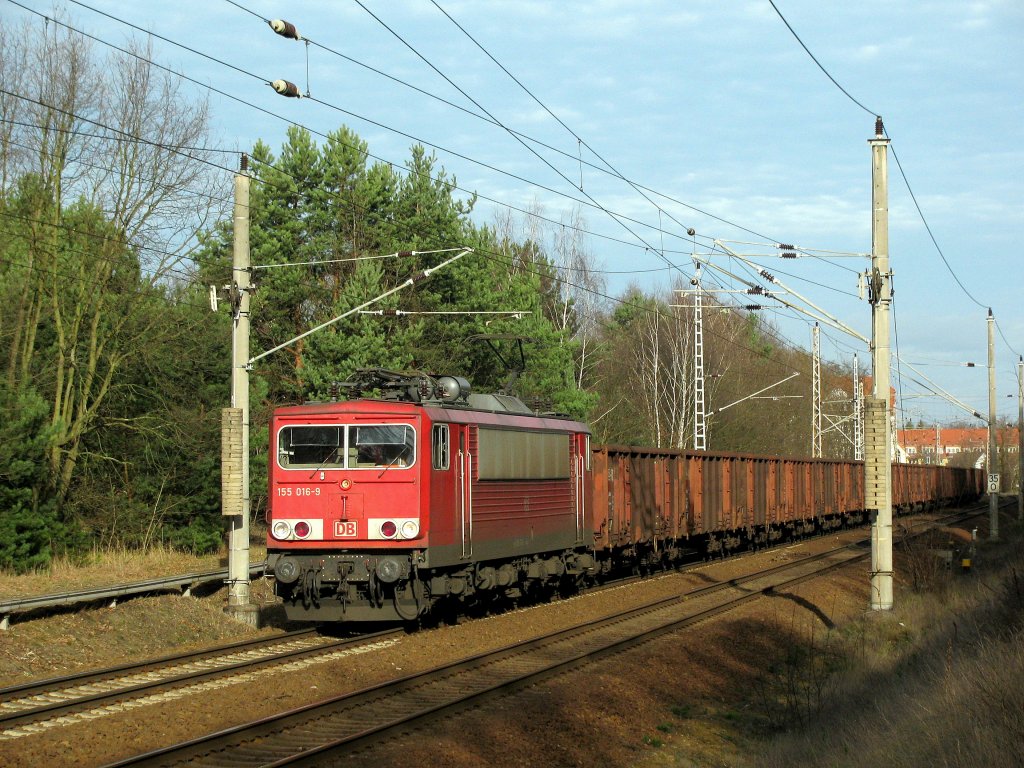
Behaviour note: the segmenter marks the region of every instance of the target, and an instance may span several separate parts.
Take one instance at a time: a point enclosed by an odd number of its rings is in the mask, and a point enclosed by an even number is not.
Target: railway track
[[[324,637],[315,630],[304,630],[281,637],[248,642],[94,672],[83,673],[0,690],[0,741],[8,741],[69,723],[117,713],[207,690],[258,677],[267,667],[298,668],[380,648],[404,633],[398,630],[347,639]],[[691,607],[708,595],[733,588],[743,593],[734,599],[735,605],[785,584],[761,584],[756,581],[835,554],[825,553],[731,582],[711,585],[661,603],[684,602]],[[174,764],[174,748],[144,755],[117,765]],[[419,678],[409,678],[388,685],[402,685],[382,695],[393,700],[405,698],[404,691]],[[394,722],[396,728],[425,715],[421,713],[405,718],[371,715],[370,723]],[[862,543],[837,550],[853,553],[840,564],[865,556]],[[224,765],[224,748],[197,746],[199,752],[212,750],[218,756],[209,764]],[[468,660],[430,674],[444,676],[474,660]],[[488,656],[498,659],[502,653],[522,655],[526,651],[509,648]],[[269,719],[266,727],[274,731],[283,731],[278,718]],[[317,714],[314,706],[309,717],[336,720],[338,714]],[[301,754],[309,754],[310,738],[303,734]],[[248,734],[242,740],[251,743],[264,741],[266,737]],[[523,684],[533,684],[544,671],[525,678]],[[662,610],[658,603],[637,610],[643,612]],[[305,709],[281,716],[303,718]],[[376,728],[364,738],[380,738],[380,728]],[[485,691],[468,697],[475,702],[480,696],[493,695]],[[932,522],[939,525],[954,522],[951,517]],[[816,574],[811,573],[785,583],[795,583]],[[499,686],[496,691],[517,685],[515,681]],[[466,690],[478,690],[478,684],[466,684]],[[350,697],[340,697],[333,706],[339,706]],[[675,621],[665,631],[685,625]],[[492,668],[498,661],[479,662]],[[442,707],[459,706],[459,699]],[[256,764],[248,756],[242,764]],[[298,726],[298,732],[305,734],[305,726]],[[242,729],[261,727],[252,723]],[[354,700],[346,703],[343,707],[354,706]],[[716,610],[728,610],[732,603]],[[440,694],[431,694],[435,702]]]
[[[97,713],[123,711],[148,703],[156,697],[167,697],[177,690],[231,677],[249,674],[269,666],[301,663],[314,660],[320,662],[377,647],[388,639],[402,634],[399,629],[351,638],[334,638],[320,634],[316,629],[305,629],[278,637],[249,641],[101,670],[81,673],[0,689],[0,741],[40,732],[54,726],[76,721],[80,717],[93,717]]]
[[[347,655],[373,650],[401,635],[400,629],[347,639],[326,637],[314,629],[306,629],[279,637],[231,644],[226,646],[125,665],[104,670],[92,671],[0,689],[0,742],[44,731],[54,727],[106,714],[114,714],[172,698],[180,698],[188,689],[222,687],[232,679],[253,674],[267,667],[321,663]],[[610,588],[630,583],[634,579],[628,578],[606,585]],[[950,522],[955,516],[951,516],[938,523]]]
[[[367,747],[396,730],[408,729],[427,718],[445,716],[537,683],[740,606],[763,595],[782,590],[867,557],[862,545],[848,545],[736,579],[705,586],[540,638],[519,643],[356,692],[340,696],[114,763],[110,768],[130,766],[255,766],[314,765],[328,754],[333,758]]]
[[[332,760],[370,747],[395,732],[408,730],[426,719],[444,717],[529,686],[738,607],[761,596],[777,592],[868,557],[864,540],[725,582],[713,584],[530,641],[509,646],[356,692],[336,697],[117,762],[107,768],[134,766],[259,766],[318,765],[329,756]],[[973,510],[934,521],[933,526],[961,522],[981,510]]]

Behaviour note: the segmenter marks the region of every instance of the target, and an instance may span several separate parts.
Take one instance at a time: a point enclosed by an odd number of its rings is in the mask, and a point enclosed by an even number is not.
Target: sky
[[[668,291],[676,278],[693,274],[693,253],[709,260],[704,284],[736,290],[745,267],[721,246],[741,254],[860,335],[870,336],[870,305],[858,297],[858,274],[868,268],[871,245],[871,148],[877,114],[883,118],[889,145],[889,246],[894,288],[894,342],[903,420],[981,422],[929,391],[939,388],[987,416],[987,310],[995,314],[998,413],[1017,420],[1017,358],[1024,350],[1024,321],[1019,310],[1024,212],[1024,4],[1018,0],[839,3],[799,0],[603,0],[551,2],[524,0],[326,0],[296,3],[218,0],[140,3],[123,0],[63,4],[66,22],[113,45],[146,31],[153,33],[154,60],[199,82],[182,86],[211,103],[215,147],[247,150],[259,139],[278,151],[292,122],[321,136],[345,124],[367,141],[373,157],[402,166],[413,143],[425,143],[465,195],[479,194],[473,218],[484,225],[510,213],[525,225],[528,211],[540,210],[550,234],[578,210],[585,223],[585,245],[616,296],[632,282],[649,291]],[[822,356],[848,365],[857,351],[862,372],[870,366],[866,343],[826,326],[822,329]],[[810,348],[812,320],[789,311],[767,311],[766,316],[793,345]],[[292,22],[309,44],[276,36],[264,20],[279,18]],[[279,78],[293,82],[312,99],[285,99],[267,84]],[[4,0],[4,22],[40,17]],[[804,257],[781,260],[776,243],[796,244]],[[39,14],[53,14],[52,3],[17,0]]]

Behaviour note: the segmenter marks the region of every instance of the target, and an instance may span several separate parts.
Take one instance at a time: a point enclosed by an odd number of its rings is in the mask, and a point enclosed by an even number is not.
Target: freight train
[[[586,424],[562,416],[536,413],[513,396],[475,393],[463,377],[411,375],[375,369],[361,372],[348,384],[350,399],[278,408],[270,423],[268,566],[289,620],[328,622],[412,622],[441,609],[494,605],[526,595],[568,594],[616,570],[643,571],[671,567],[688,558],[721,554],[866,522],[863,463],[619,446],[594,446]],[[961,503],[978,498],[984,490],[981,470],[928,466],[893,466],[894,511]]]

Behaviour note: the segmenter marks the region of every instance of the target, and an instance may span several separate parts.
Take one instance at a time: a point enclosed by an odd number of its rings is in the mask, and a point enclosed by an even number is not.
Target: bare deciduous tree
[[[577,344],[575,377],[576,385],[581,388],[587,384],[594,365],[593,351],[600,337],[600,319],[607,312],[606,279],[597,269],[594,256],[586,247],[585,232],[586,223],[578,206],[567,216],[563,217],[562,224],[555,233],[553,254],[560,282],[560,305],[556,324]]]
[[[66,494],[82,451],[82,442],[127,364],[142,359],[157,335],[180,332],[152,312],[153,298],[183,265],[200,229],[222,204],[211,194],[219,175],[199,157],[210,130],[207,104],[183,94],[180,79],[153,66],[150,46],[131,43],[127,49],[102,61],[87,41],[57,19],[47,19],[41,36],[33,25],[0,35],[0,67],[6,93],[0,94],[0,113],[4,118],[2,192],[9,196],[29,179],[35,179],[34,196],[22,194],[21,199],[34,201],[20,216],[22,238],[15,262],[22,282],[12,325],[0,330],[12,343],[6,370],[10,386],[32,386],[50,398],[54,437],[50,452],[50,467],[59,499]],[[38,340],[43,331],[53,342],[41,349]]]

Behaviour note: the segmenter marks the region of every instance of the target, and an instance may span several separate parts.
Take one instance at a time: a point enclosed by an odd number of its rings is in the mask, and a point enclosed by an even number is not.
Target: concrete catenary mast
[[[1019,522],[1024,522],[1024,356],[1019,356],[1018,369],[1018,438],[1018,518]]]
[[[893,557],[891,460],[892,430],[890,408],[890,334],[891,280],[888,249],[887,150],[889,140],[885,138],[882,117],[876,117],[875,138],[868,141],[872,152],[872,238],[870,286],[870,302],[872,306],[872,397],[866,401],[865,448],[865,479],[866,507],[876,512],[872,525],[871,606],[872,610],[891,610],[893,606]]]
[[[988,340],[988,366],[989,400],[988,435],[988,450],[987,463],[990,521],[990,539],[999,540],[999,525],[998,512],[1000,479],[996,440],[997,420],[996,395],[995,346],[994,337],[994,317],[990,307],[987,318]]]
[[[232,275],[230,294],[233,318],[231,385],[231,408],[225,410],[222,446],[224,472],[223,487],[223,513],[229,520],[228,604],[225,612],[232,617],[256,627],[258,621],[258,607],[250,602],[249,522],[250,508],[249,445],[249,355],[251,272],[249,236],[249,192],[248,157],[242,154],[240,171],[234,179],[233,242]]]

